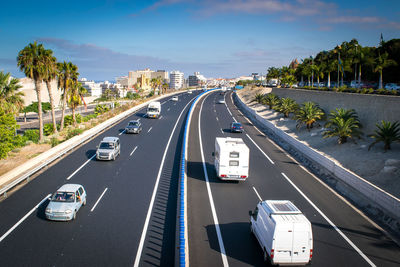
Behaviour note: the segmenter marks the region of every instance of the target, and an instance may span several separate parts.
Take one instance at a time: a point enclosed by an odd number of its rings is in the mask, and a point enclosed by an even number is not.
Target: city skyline
[[[55,3],[51,1],[4,3],[2,8],[7,11],[0,19],[0,32],[2,39],[0,46],[0,70],[11,73],[14,77],[24,77],[23,73],[18,70],[16,60],[18,52],[30,43],[36,41],[53,50],[58,61],[70,61],[77,65],[81,76],[93,80],[114,80],[118,76],[126,76],[130,70],[151,69],[178,70],[185,73],[185,77],[197,71],[208,77],[221,77],[228,78],[248,75],[254,72],[265,73],[268,67],[278,67],[289,64],[291,60],[305,58],[324,50],[332,49],[340,43],[356,38],[362,46],[378,46],[381,32],[385,40],[399,38],[400,26],[400,2],[388,0],[384,1],[347,1],[297,0],[293,1],[277,0],[207,0],[201,1],[185,0],[137,1],[118,0],[120,1],[74,1]]]

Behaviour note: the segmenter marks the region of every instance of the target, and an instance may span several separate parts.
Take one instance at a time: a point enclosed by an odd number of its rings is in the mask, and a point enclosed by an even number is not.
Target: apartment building
[[[172,71],[170,74],[170,89],[179,89],[183,87],[184,83],[184,73],[183,73],[179,71]]]
[[[155,71],[151,70],[147,68],[143,70],[129,71],[127,81],[127,87],[129,88],[133,88],[135,84],[139,84],[139,86],[143,89],[148,89],[147,85],[151,79],[157,78],[161,78],[164,82],[168,82],[168,72],[164,70],[159,70]],[[141,87],[143,86],[147,87],[145,88]]]
[[[199,72],[195,72],[194,75],[190,75],[188,79],[188,85],[191,86],[202,86],[200,85],[206,83],[207,79],[202,75]]]
[[[85,78],[81,78],[79,81],[82,85],[88,92],[88,95],[95,97],[101,97],[102,93],[102,88],[100,83],[96,83],[92,80],[88,80]]]

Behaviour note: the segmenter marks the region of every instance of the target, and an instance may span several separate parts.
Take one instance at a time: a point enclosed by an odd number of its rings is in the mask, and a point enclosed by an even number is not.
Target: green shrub
[[[68,126],[69,125],[73,125],[73,120],[72,115],[66,115],[64,118],[64,127]],[[75,114],[76,123],[81,123],[82,121],[82,116],[78,113],[79,114]]]
[[[83,129],[75,128],[73,129],[69,129],[67,133],[67,137],[65,138],[69,139],[73,137],[82,133],[83,131]]]
[[[30,130],[26,130],[23,135],[25,140],[29,140],[32,141],[32,142],[37,144],[39,141],[39,130],[35,129],[28,129]]]
[[[154,95],[154,91],[151,91],[148,95],[148,97],[152,97]]]
[[[94,112],[97,115],[99,115],[104,113],[110,110],[109,106],[104,104],[99,104],[97,105],[96,106]]]
[[[51,123],[46,123],[43,128],[44,135],[47,136],[48,136],[54,133],[53,126],[53,124]]]
[[[97,115],[95,114],[91,114],[89,115],[88,115],[82,118],[83,121],[86,122],[92,119],[97,117]]]
[[[114,101],[114,108],[117,108],[121,106],[121,104],[120,103],[116,101],[115,103]]]
[[[50,140],[50,143],[52,147],[54,147],[60,143],[60,142],[56,137],[52,137]]]

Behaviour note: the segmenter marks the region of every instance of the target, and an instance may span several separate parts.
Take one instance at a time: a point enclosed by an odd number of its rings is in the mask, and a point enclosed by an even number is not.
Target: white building
[[[184,73],[183,73],[179,71],[172,71],[170,74],[170,89],[179,89],[183,87],[184,81]]]
[[[100,83],[95,83],[93,80],[89,81],[85,78],[83,78],[78,81],[81,82],[82,86],[87,89],[88,93],[88,95],[95,97],[101,97],[102,93],[102,88]]]

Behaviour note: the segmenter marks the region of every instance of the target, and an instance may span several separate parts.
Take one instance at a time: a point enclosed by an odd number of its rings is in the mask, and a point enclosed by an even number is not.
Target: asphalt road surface
[[[179,102],[171,101],[169,97],[162,100],[162,110],[160,119],[144,119],[145,109],[141,109],[134,114],[100,134],[91,141],[85,144],[40,174],[32,181],[0,203],[0,266],[170,266],[174,265],[177,187],[179,174],[179,162],[184,123],[191,102],[199,93],[179,94]],[[65,183],[81,183],[87,191],[87,204],[78,211],[76,220],[68,222],[53,222],[45,219],[44,212],[48,202],[47,197]],[[116,136],[120,138],[121,146],[121,155],[114,161],[96,161],[94,155],[100,140],[106,136]],[[131,119],[141,119],[144,128],[140,134],[124,134],[124,128]],[[35,208],[43,200],[42,204]]]
[[[264,266],[262,251],[256,239],[250,232],[249,215],[248,211],[253,210],[261,199],[291,200],[305,215],[312,224],[314,246],[312,266],[400,266],[400,248],[391,240],[349,204],[288,156],[259,131],[237,110],[232,101],[231,92],[223,96],[216,92],[207,96],[196,108],[192,118],[189,140],[188,173],[188,222],[189,256],[190,266]],[[221,181],[216,177],[213,159],[215,137],[241,137],[250,150],[249,178],[243,182]],[[234,134],[229,132],[230,123],[236,119],[244,125],[244,132]],[[208,178],[207,183],[203,169],[202,150],[204,157],[204,164]],[[217,103],[221,98],[225,98],[226,104]]]

